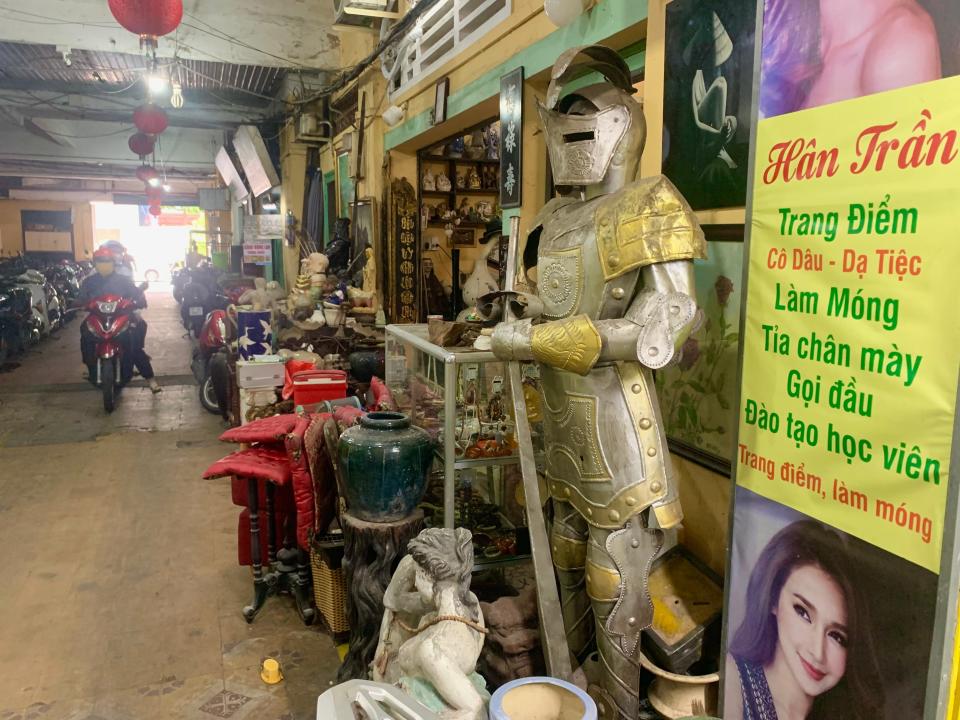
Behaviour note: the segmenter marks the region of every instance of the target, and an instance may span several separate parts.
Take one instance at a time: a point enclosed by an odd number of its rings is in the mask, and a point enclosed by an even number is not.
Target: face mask
[[[113,274],[114,270],[114,263],[110,262],[97,262],[95,265],[97,271],[101,276],[106,277]]]

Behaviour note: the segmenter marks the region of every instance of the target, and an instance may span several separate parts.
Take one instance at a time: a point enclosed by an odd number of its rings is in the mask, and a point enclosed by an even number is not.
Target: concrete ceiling
[[[66,184],[84,178],[121,182],[130,178],[139,161],[127,148],[134,109],[148,98],[143,78],[148,65],[137,37],[120,27],[110,13],[106,0],[33,0],[29,3],[0,0],[0,178],[63,178]],[[156,158],[170,180],[183,181],[194,187],[215,181],[214,157],[231,129],[241,124],[261,124],[282,115],[283,105],[270,98],[282,97],[291,86],[313,88],[324,82],[340,56],[332,0],[184,0],[185,17],[178,31],[159,40],[160,67],[167,73],[178,67],[186,102],[181,110],[170,107],[169,93],[156,99],[168,112],[170,127],[162,136]]]
[[[333,30],[334,12],[332,0],[184,0],[184,18],[179,30],[159,40],[158,55],[165,57],[173,56],[246,65],[262,65],[320,70],[336,68],[339,59],[338,38]],[[0,0],[0,40],[15,42],[41,43],[69,48],[139,54],[139,39],[119,26],[111,14],[106,0],[32,0],[28,3],[11,0]]]

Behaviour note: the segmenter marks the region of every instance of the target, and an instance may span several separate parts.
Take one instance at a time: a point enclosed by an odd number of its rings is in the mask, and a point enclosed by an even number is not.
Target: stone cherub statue
[[[372,676],[375,681],[395,684],[408,692],[446,720],[483,720],[488,699],[484,679],[474,671],[487,633],[477,597],[469,590],[473,565],[472,537],[468,530],[431,528],[423,531],[408,544],[409,553],[400,563],[384,595],[384,613],[377,652],[373,662]]]

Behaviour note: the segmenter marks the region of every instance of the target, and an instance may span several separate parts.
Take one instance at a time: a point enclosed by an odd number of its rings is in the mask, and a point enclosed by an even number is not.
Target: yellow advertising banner
[[[960,344],[960,76],[763,120],[758,124],[738,448],[735,456],[737,484],[934,572],[939,572]]]

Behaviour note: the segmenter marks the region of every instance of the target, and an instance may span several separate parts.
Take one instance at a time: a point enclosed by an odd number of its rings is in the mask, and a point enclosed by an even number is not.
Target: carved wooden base
[[[399,561],[406,553],[406,545],[423,529],[423,511],[419,509],[403,520],[385,523],[372,523],[360,520],[346,513],[341,516],[345,542],[343,563],[346,584],[349,589],[348,609],[351,632],[348,652],[338,673],[338,682],[354,679],[368,679],[372,660],[376,651],[383,614],[383,596]]]

